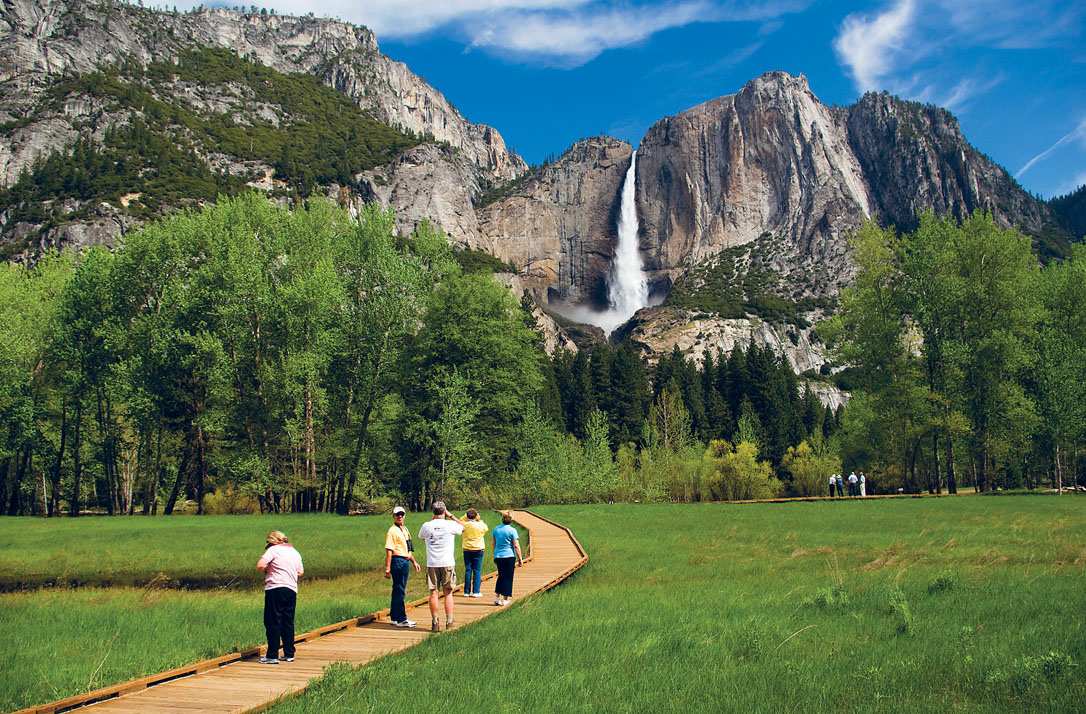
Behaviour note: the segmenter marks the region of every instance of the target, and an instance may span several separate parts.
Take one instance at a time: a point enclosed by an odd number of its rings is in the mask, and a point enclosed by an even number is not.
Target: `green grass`
[[[60,586],[0,594],[0,665],[0,711],[13,711],[264,643],[262,577],[255,567],[268,530],[283,530],[302,554],[306,572],[300,584],[295,631],[300,632],[388,608],[390,584],[384,577],[384,535],[391,522],[389,516],[341,517],[325,515],[262,516],[138,517],[60,519],[0,518],[0,566],[7,583],[60,582]],[[424,574],[411,574],[406,599],[415,600],[427,595]],[[414,537],[428,514],[408,514],[407,525]],[[501,522],[498,513],[482,512],[483,518],[492,528]],[[420,543],[415,557],[425,566],[424,546]],[[484,573],[494,569],[492,561],[484,557]],[[458,582],[462,582],[463,562],[458,562]]]
[[[274,712],[398,712],[436,701],[452,711],[668,712],[673,711],[805,712],[1083,711],[1086,706],[1086,572],[1086,500],[1074,496],[1034,498],[963,498],[741,505],[579,506],[539,508],[540,513],[570,527],[592,558],[568,583],[452,635],[429,639],[411,650],[360,669],[338,667],[302,697],[275,707]]]

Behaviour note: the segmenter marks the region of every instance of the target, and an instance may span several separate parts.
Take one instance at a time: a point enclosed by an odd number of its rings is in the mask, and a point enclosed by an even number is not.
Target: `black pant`
[[[294,620],[296,604],[296,593],[289,588],[280,587],[265,591],[264,623],[266,631],[268,646],[266,657],[277,660],[281,641],[284,657],[295,657],[294,632]]]
[[[494,558],[498,573],[496,583],[495,594],[507,598],[511,598],[516,559],[515,555],[514,557]]]

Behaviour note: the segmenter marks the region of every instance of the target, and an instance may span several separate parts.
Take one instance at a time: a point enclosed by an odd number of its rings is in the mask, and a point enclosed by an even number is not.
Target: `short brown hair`
[[[467,510],[466,514],[468,518],[473,520],[478,516],[478,512],[475,509],[471,508]]]
[[[513,516],[512,511],[507,510],[502,512],[502,524],[510,524],[513,520]]]

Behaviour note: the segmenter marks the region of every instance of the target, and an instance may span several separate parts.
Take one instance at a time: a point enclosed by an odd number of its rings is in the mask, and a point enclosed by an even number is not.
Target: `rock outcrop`
[[[633,150],[628,144],[608,137],[598,137],[577,142],[557,160],[517,185],[508,196],[479,210],[479,236],[471,247],[489,252],[521,269],[524,284],[536,299],[606,306],[606,278],[617,237],[617,214],[621,187]]]
[[[926,211],[963,218],[978,209],[988,210],[1003,228],[1018,226],[1029,232],[1039,232],[1054,221],[1048,206],[1021,189],[1007,171],[982,155],[966,141],[954,116],[944,108],[902,101],[886,94],[867,93],[855,104],[837,111],[848,129],[849,143],[860,165],[881,222],[894,224],[904,231],[915,228],[918,216]]]
[[[285,73],[311,73],[347,95],[378,120],[448,144],[459,151],[487,180],[508,181],[528,168],[520,158],[509,153],[500,135],[493,128],[468,122],[440,93],[403,65],[380,53],[375,36],[366,28],[324,18],[283,16],[270,13],[201,8],[186,13],[154,10],[122,2],[71,0],[6,0],[0,8],[0,122],[31,119],[48,89],[67,72],[92,72],[109,65],[175,61],[181,51],[197,46],[226,48]],[[72,141],[71,132],[50,132],[33,120],[15,139],[0,137],[0,186],[8,185],[37,158]]]
[[[871,202],[861,168],[851,150],[843,122],[814,96],[804,78],[776,71],[751,81],[737,94],[718,98],[653,125],[639,148],[638,202],[642,228],[642,248],[650,268],[676,275],[685,268],[730,247],[748,243],[767,233],[784,240],[785,250],[772,257],[770,264],[784,276],[813,263],[835,276],[830,285],[845,279],[851,269],[844,241],[845,234],[871,213]]]
[[[361,200],[395,210],[396,228],[401,235],[410,235],[423,219],[443,229],[453,242],[470,247],[477,243],[477,219],[473,202],[480,189],[477,168],[452,147],[424,144],[401,154],[390,163],[362,173],[358,178],[358,187]]]

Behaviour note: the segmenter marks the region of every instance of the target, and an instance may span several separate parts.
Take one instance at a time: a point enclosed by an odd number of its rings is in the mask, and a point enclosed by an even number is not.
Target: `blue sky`
[[[714,97],[733,93],[762,72],[779,69],[806,76],[814,93],[826,104],[851,104],[866,90],[886,90],[901,97],[945,106],[959,118],[966,138],[977,148],[1008,169],[1028,191],[1047,197],[1066,193],[1086,182],[1086,0],[885,0],[873,2],[835,2],[828,0],[705,1],[693,0],[329,0],[317,6],[294,0],[277,0],[266,5],[282,13],[327,15],[372,28],[384,53],[403,62],[437,88],[470,120],[495,126],[509,144],[531,164],[560,153],[577,139],[603,133],[637,144],[651,123]]]

